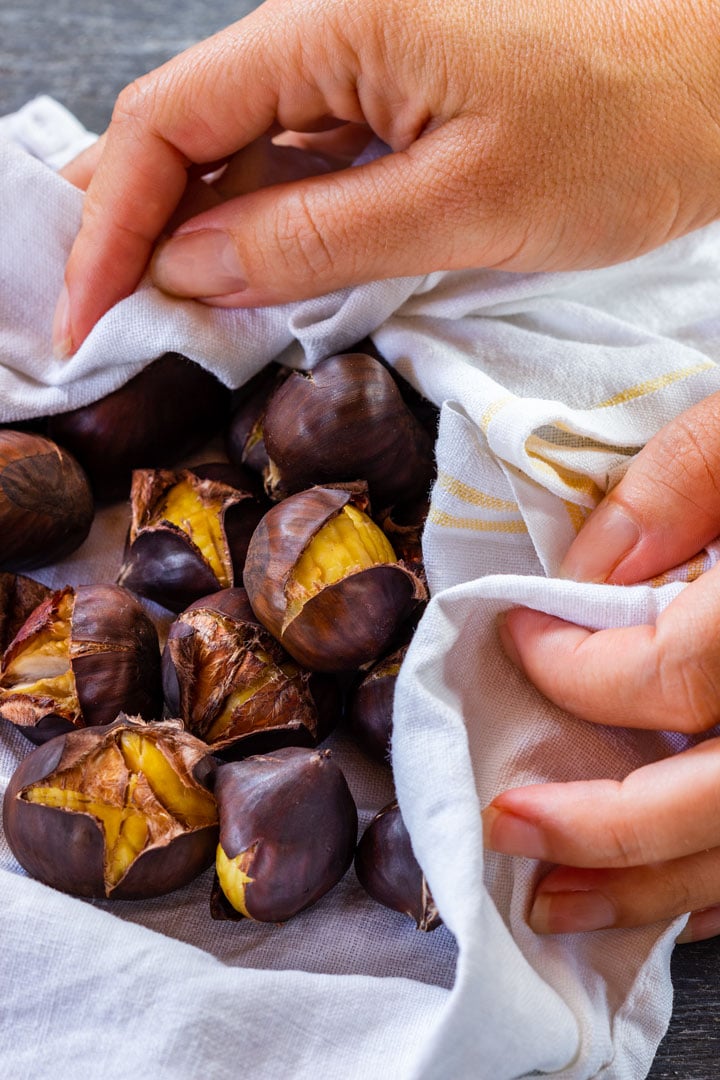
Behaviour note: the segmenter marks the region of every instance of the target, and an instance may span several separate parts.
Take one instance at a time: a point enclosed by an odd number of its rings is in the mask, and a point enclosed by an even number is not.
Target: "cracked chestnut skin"
[[[329,751],[292,747],[219,766],[215,786],[220,818],[220,850],[228,860],[236,860],[241,881],[242,910],[216,896],[210,910],[215,918],[239,918],[244,916],[260,921],[281,923],[313,904],[341,880],[351,864],[357,836],[357,810],[343,773],[332,759]]]
[[[165,702],[171,715],[182,717],[187,729],[210,745],[214,753],[226,758],[269,752],[286,745],[314,746],[325,738],[336,724],[341,710],[340,692],[334,679],[300,668],[254,615],[244,588],[223,589],[190,605],[171,625],[161,661]],[[232,706],[233,695],[249,694],[248,698]]]
[[[51,591],[30,613],[3,654],[0,666],[0,717],[13,723],[32,742],[41,743],[63,732],[82,727],[108,724],[121,711],[137,713],[151,720],[160,717],[162,711],[161,660],[157,630],[137,599],[127,590],[112,584],[98,584]],[[67,662],[74,688],[73,700],[62,700],[46,687],[37,692],[15,691],[8,683],[7,675],[17,657],[43,635],[50,631],[64,605],[70,608],[67,648]]]
[[[91,490],[85,473],[74,457],[51,440],[32,432],[0,428],[0,570],[23,571],[43,566],[61,559],[79,547],[88,535],[94,515],[94,505]]]
[[[233,479],[233,466],[212,464],[196,468],[181,470],[136,470],[133,474],[131,498],[132,514],[118,583],[178,614],[197,599],[240,581],[250,538],[268,504],[249,491],[241,489],[226,481]],[[203,503],[216,506],[221,540],[220,567],[214,568],[192,535],[162,514],[163,501],[171,490],[180,483],[186,484]]]
[[[319,531],[350,505],[367,513],[369,505],[363,484],[314,487],[284,499],[265,514],[253,535],[248,549],[243,581],[255,614],[296,660],[313,671],[348,672],[371,663],[397,645],[406,627],[428,597],[422,581],[399,561],[384,562],[352,572],[305,600],[297,615],[293,606],[296,590],[293,581],[294,568]]]
[[[358,845],[355,857],[355,869],[359,882],[372,898],[384,906],[407,915],[415,921],[418,930],[431,931],[441,925],[442,921],[421,868],[413,852],[410,837],[400,812],[398,804],[395,799],[380,811],[367,826]]]
[[[179,720],[146,726],[140,718],[121,715],[110,725],[62,734],[31,752],[14,772],[6,791],[3,806],[4,831],[10,848],[20,864],[34,879],[76,896],[117,899],[143,899],[167,893],[188,883],[212,863],[218,835],[216,805],[209,789],[215,768],[205,745],[184,731]],[[183,821],[164,807],[162,785],[138,782],[132,812],[149,822],[145,844],[117,880],[108,875],[108,839],[99,811],[111,806],[121,810],[128,786],[123,774],[132,772],[118,749],[125,734],[139,732],[155,746],[165,769],[173,772],[181,789],[200,801],[203,810],[191,821]],[[28,799],[31,789],[64,784],[69,776],[76,787],[82,784],[94,794],[86,808],[49,805]]]

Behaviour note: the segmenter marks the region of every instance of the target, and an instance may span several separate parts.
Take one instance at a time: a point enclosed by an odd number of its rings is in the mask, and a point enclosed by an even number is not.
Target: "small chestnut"
[[[332,487],[318,486],[296,494],[275,505],[263,516],[249,544],[243,581],[255,614],[296,660],[312,670],[338,672],[356,669],[377,659],[395,646],[404,626],[428,597],[423,583],[399,561],[382,530],[368,517],[368,502],[360,484]]]
[[[51,593],[30,613],[3,654],[0,666],[0,717],[16,725],[29,740],[39,743],[74,728],[108,724],[121,711],[138,712],[149,720],[160,716],[162,708],[159,643],[156,628],[133,595],[119,586],[108,584],[64,588]]]
[[[133,469],[170,466],[199,447],[224,427],[232,393],[211,373],[179,353],[169,352],[160,356],[122,386],[94,403],[49,418],[49,434],[74,454],[86,470],[96,498],[106,500],[128,498]]]
[[[133,475],[131,496],[132,516],[118,583],[175,612],[180,612],[195,600],[233,584],[240,580],[250,537],[265,509],[265,505],[250,492],[238,488],[203,472],[207,466],[196,469],[171,470],[136,470]],[[225,465],[223,475],[227,480],[229,466]]]
[[[331,758],[330,751],[288,747],[272,753],[225,764],[218,767],[215,789],[220,821],[220,837],[216,859],[217,880],[227,903],[219,905],[217,895],[210,912],[217,918],[242,916],[264,922],[283,922],[317,901],[342,878],[352,862],[357,833],[357,810],[343,773]]]
[[[419,930],[428,931],[436,929],[442,922],[425,877],[413,852],[409,834],[402,818],[397,801],[393,801],[381,810],[372,820],[365,830],[357,848],[355,859],[355,868],[359,882],[372,898],[386,907],[408,915],[414,920]]]
[[[211,864],[218,837],[216,803],[207,786],[214,770],[205,745],[183,730],[179,720],[146,725],[139,718],[121,715],[112,724],[63,734],[31,752],[13,774],[4,797],[3,814],[5,834],[14,856],[32,877],[59,890],[83,897],[134,899],[155,897],[185,885]]]
[[[271,363],[237,391],[236,399],[226,433],[225,447],[229,460],[234,463],[251,469],[261,474],[267,469],[269,462],[264,441],[263,425],[265,409],[272,394],[290,370]]]
[[[94,515],[93,499],[86,475],[74,457],[51,440],[32,432],[0,428],[0,569],[15,571],[36,568],[59,560],[78,548],[88,535]]]
[[[228,588],[201,599],[189,606],[170,626],[162,660],[165,701],[170,713],[183,719],[187,729],[225,757],[265,752],[287,745],[313,746],[326,737],[335,725],[340,711],[339,692],[332,678],[300,668],[255,617],[243,588]]]
[[[351,733],[361,747],[368,755],[382,764],[389,765],[395,686],[402,662],[407,651],[407,644],[374,664],[367,672],[354,692],[349,711],[349,724]]]

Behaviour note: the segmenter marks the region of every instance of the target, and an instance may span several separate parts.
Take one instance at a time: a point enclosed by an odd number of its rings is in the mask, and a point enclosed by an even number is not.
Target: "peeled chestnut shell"
[[[80,546],[88,534],[94,515],[93,499],[86,475],[75,459],[51,440],[30,432],[0,428],[0,569],[14,571],[36,568],[61,559]]]
[[[243,581],[255,614],[296,660],[312,670],[336,672],[357,669],[391,650],[406,623],[428,596],[422,582],[399,562],[384,534],[365,513],[369,506],[361,491],[351,488],[318,486],[289,497],[272,508],[261,520],[249,544]]]
[[[73,728],[108,724],[121,711],[137,712],[148,720],[161,716],[162,706],[159,642],[155,626],[132,594],[116,585],[90,585],[53,591],[33,610],[6,649],[0,664],[0,717],[13,723],[33,742],[40,743]]]
[[[419,930],[428,931],[436,929],[442,922],[423,873],[413,853],[409,834],[401,816],[397,801],[393,801],[376,815],[366,829],[358,845],[355,860],[355,868],[358,880],[371,897],[384,906],[406,914],[414,920]]]
[[[225,425],[232,393],[215,376],[181,354],[169,352],[156,359],[121,387],[96,402],[50,418],[49,434],[74,454],[86,470],[96,497],[102,501],[128,497],[133,469],[170,466],[202,445]]]
[[[206,478],[201,467],[196,470],[135,470],[131,495],[132,516],[118,583],[178,613],[197,599],[224,588],[233,586],[241,577],[249,540],[266,507],[250,492],[239,489],[210,474]]]
[[[270,462],[267,475],[268,492],[278,498],[316,484],[361,480],[367,483],[372,504],[381,508],[428,491],[434,475],[433,446],[430,436],[405,404],[392,376],[378,360],[364,353],[348,353],[326,358],[309,372],[292,371],[270,398],[263,421],[264,442]]]
[[[211,864],[218,838],[216,801],[205,785],[211,778],[213,767],[207,756],[207,747],[185,731],[177,720],[146,726],[140,719],[120,715],[113,724],[63,734],[31,752],[14,773],[6,791],[3,808],[4,831],[13,854],[31,876],[48,885],[74,895],[99,898],[142,899],[167,893],[188,883]]]
[[[326,737],[335,725],[340,707],[338,691],[332,679],[301,668],[255,617],[243,588],[228,588],[193,603],[170,626],[162,660],[164,695],[170,714],[182,718],[187,729],[225,756],[266,752],[287,745],[313,746]]]
[[[350,730],[362,749],[370,756],[382,764],[390,765],[390,748],[392,731],[395,684],[407,649],[407,644],[389,656],[380,660],[370,668],[354,692],[349,712]]]
[[[263,922],[283,922],[317,901],[341,879],[352,862],[357,832],[357,810],[343,773],[332,759],[329,751],[291,747],[219,766],[215,789],[220,819],[220,839],[216,860],[217,879],[227,902],[221,906],[216,901],[212,909],[214,917],[243,916]]]

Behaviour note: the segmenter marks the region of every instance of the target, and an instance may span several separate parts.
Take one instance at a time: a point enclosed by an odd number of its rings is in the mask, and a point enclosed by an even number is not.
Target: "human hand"
[[[720,933],[720,737],[710,737],[684,752],[633,771],[623,782],[597,780],[534,785],[500,793],[483,813],[487,847],[507,853],[541,858],[559,865],[539,883],[529,922],[539,934],[642,925],[694,911],[679,941],[697,940]],[[687,585],[653,625],[593,632],[534,610],[510,610],[500,632],[507,652],[541,692],[568,712],[594,723],[705,735],[720,721],[720,564]],[[561,575],[574,579],[627,585],[651,578],[697,555],[720,531],[720,392],[705,399],[664,427],[634,459],[622,480],[592,513],[565,557]]]
[[[150,271],[156,284],[169,293],[214,304],[258,306],[318,295],[339,287],[393,276],[476,266],[529,270],[589,267],[626,259],[716,218],[720,209],[720,73],[717,5],[711,0],[684,4],[669,0],[591,0],[579,6],[559,0],[466,3],[453,0],[267,0],[257,11],[134,83],[121,94],[108,130],[90,165],[82,226],[67,264],[65,290],[56,314],[54,337],[59,356],[75,351],[100,316],[134,289],[155,252]],[[309,133],[338,124],[361,125],[387,143],[392,152],[363,166],[261,187],[206,209],[178,226],[155,251],[186,190],[189,168],[223,161],[267,133],[280,130]]]

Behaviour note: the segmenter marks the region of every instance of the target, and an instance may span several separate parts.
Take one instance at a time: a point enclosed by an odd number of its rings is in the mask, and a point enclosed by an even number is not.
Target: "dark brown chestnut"
[[[424,497],[408,503],[399,503],[380,512],[376,520],[390,541],[399,559],[427,585],[422,546],[422,537],[430,505],[428,497]]]
[[[261,474],[267,469],[269,462],[264,441],[263,425],[265,410],[272,394],[288,374],[290,369],[282,368],[275,364],[270,364],[237,391],[232,413],[226,434],[225,447],[229,460],[235,464],[244,466]]]
[[[371,897],[384,906],[411,916],[420,931],[435,930],[442,922],[424,875],[413,852],[409,834],[402,818],[397,801],[393,801],[381,810],[368,825],[358,845],[355,860],[355,868],[358,880]]]
[[[52,589],[28,577],[8,572],[0,572],[0,655],[3,653],[22,625],[34,609],[52,593]]]
[[[108,724],[121,711],[139,712],[147,720],[159,718],[162,708],[159,643],[156,628],[131,592],[112,584],[63,588],[52,593],[33,610],[6,649],[0,664],[0,717],[16,725],[28,739],[38,744],[73,728]]]
[[[188,883],[211,864],[218,837],[216,803],[207,786],[214,770],[205,745],[183,730],[179,720],[146,725],[139,718],[121,715],[110,725],[66,733],[35,749],[25,758],[11,778],[5,796],[3,810],[4,832],[14,856],[32,877],[59,890],[84,897],[142,899],[164,894]]]
[[[128,498],[133,469],[171,466],[201,446],[224,427],[229,413],[231,392],[211,373],[179,353],[169,352],[156,359],[121,387],[96,402],[50,418],[48,430],[51,436],[74,454],[86,470],[96,498],[103,501]]]
[[[222,765],[218,769],[215,789],[220,819],[220,838],[216,860],[217,879],[227,904],[213,903],[211,910],[214,917],[242,916],[264,922],[283,922],[322,898],[343,876],[352,862],[357,833],[357,809],[342,771],[331,758],[330,751],[290,747],[272,753]]]
[[[202,468],[190,470],[135,470],[132,486],[132,517],[118,583],[178,613],[195,600],[240,581],[250,538],[265,509],[265,504],[248,492],[202,474]]]
[[[86,475],[74,457],[51,440],[30,432],[3,428],[0,432],[0,569],[12,571],[32,569],[57,561],[78,548],[88,535],[94,515],[93,499]]]
[[[393,378],[381,363],[365,353],[348,353],[326,358],[309,372],[293,371],[272,395],[263,420],[264,443],[270,460],[266,484],[269,494],[280,498],[315,484],[361,480],[366,481],[373,504],[379,508],[428,492],[435,472],[432,439],[404,403]]]
[[[338,672],[356,669],[377,659],[395,646],[404,626],[428,596],[422,582],[399,562],[386,536],[365,512],[370,508],[360,485],[315,487],[289,497],[276,505],[263,517],[250,542],[243,581],[255,614],[296,660],[312,670]]]
[[[349,711],[349,721],[350,731],[361,747],[368,755],[382,764],[389,765],[395,686],[402,662],[407,651],[407,644],[389,656],[382,659],[370,668],[354,692]]]
[[[340,713],[340,694],[332,678],[300,668],[256,618],[243,588],[228,588],[193,603],[170,626],[162,660],[165,701],[170,714],[182,718],[187,729],[226,757],[267,752],[288,745],[314,746],[330,733]]]

